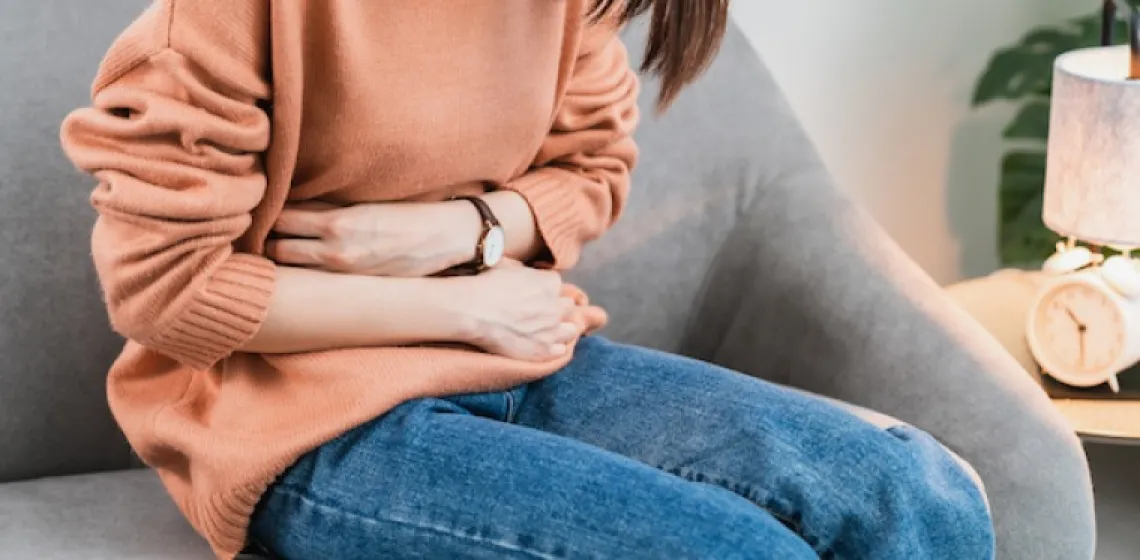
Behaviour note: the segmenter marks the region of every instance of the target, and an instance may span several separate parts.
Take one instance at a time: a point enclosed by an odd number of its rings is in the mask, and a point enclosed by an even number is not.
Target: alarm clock
[[[1117,374],[1140,361],[1140,299],[1134,289],[1134,281],[1140,280],[1140,274],[1133,259],[1118,256],[1112,258],[1102,266],[1095,266],[1055,276],[1048,280],[1040,290],[1030,309],[1027,332],[1028,345],[1043,372],[1064,384],[1076,387],[1091,387],[1107,383],[1114,392],[1119,392]]]

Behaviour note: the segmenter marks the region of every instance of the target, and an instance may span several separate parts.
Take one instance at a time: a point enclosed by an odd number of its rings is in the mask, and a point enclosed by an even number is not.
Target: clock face
[[[505,235],[502,228],[497,226],[490,229],[484,239],[482,247],[483,251],[483,261],[486,266],[492,267],[498,264],[504,256],[505,248]]]
[[[1085,284],[1073,283],[1060,286],[1044,296],[1036,310],[1035,335],[1041,346],[1039,358],[1044,369],[1051,375],[1089,377],[1088,381],[1099,383],[1110,370],[1120,359],[1125,350],[1126,325],[1120,310],[1114,301],[1102,291]]]

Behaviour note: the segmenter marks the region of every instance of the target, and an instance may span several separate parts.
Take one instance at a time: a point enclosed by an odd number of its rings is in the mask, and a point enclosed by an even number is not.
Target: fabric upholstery
[[[68,111],[86,102],[92,77],[102,54],[115,35],[149,2],[142,0],[87,2],[76,0],[38,0],[33,2],[7,1],[0,8],[0,108],[0,443],[0,481],[126,467],[131,459],[128,448],[108,412],[104,387],[107,368],[122,345],[109,328],[91,265],[89,236],[94,217],[87,200],[95,182],[75,171],[59,149],[59,126]]]
[[[653,107],[659,83],[646,78],[642,88],[641,106],[644,118],[635,135],[643,156],[635,174],[626,212],[600,242],[586,247],[581,264],[567,276],[587,290],[592,301],[609,310],[611,320],[603,334],[615,340],[712,359],[711,349],[689,335],[715,325],[703,324],[697,314],[706,298],[724,296],[738,284],[715,286],[710,275],[715,263],[733,248],[723,245],[763,176],[779,172],[776,159],[764,156],[763,150],[774,142],[765,107],[757,103],[777,94],[752,48],[740,32],[732,28],[717,61],[694,88],[685,91],[665,115],[656,114]],[[647,28],[634,25],[625,35],[633,63],[640,62]]]
[[[200,560],[211,558],[210,550],[186,523],[162,488],[156,475],[150,471],[137,469],[112,473],[52,478],[0,485],[0,558],[50,560],[131,560],[135,559]]]
[[[1027,321],[1032,305],[1048,276],[1041,272],[1012,269],[1004,269],[987,276],[962,281],[946,288],[948,295],[986,329],[1018,362],[1027,374],[1041,382],[1041,372],[1030,349],[1026,336]]]

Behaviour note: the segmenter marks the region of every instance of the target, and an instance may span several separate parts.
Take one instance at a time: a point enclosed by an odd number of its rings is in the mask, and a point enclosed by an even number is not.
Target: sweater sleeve
[[[98,215],[92,237],[93,256],[113,327],[125,337],[197,369],[206,369],[245,344],[260,329],[273,289],[275,264],[260,256],[235,252],[234,242],[251,224],[251,212],[265,196],[266,180],[261,161],[269,141],[269,118],[258,104],[270,97],[255,1],[231,0],[224,25],[208,7],[222,0],[187,3],[191,11],[176,13],[175,2],[158,2],[126,31],[109,51],[95,81],[92,106],[72,112],[63,123],[61,135],[65,152],[79,168],[94,175],[99,182],[90,199]]]
[[[639,119],[638,105],[639,81],[629,63],[627,51],[614,26],[597,24],[587,28],[550,131],[529,171],[505,187],[520,193],[529,203],[548,253],[545,258],[554,269],[569,269],[578,261],[582,246],[600,236],[620,215],[629,191],[631,170],[637,162],[638,149],[631,135]]]

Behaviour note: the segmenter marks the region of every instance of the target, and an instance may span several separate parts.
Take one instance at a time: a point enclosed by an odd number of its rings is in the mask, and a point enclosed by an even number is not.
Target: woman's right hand
[[[489,352],[520,360],[535,361],[547,361],[560,357],[569,351],[568,344],[580,334],[579,327],[571,320],[577,306],[572,298],[564,296],[561,276],[556,272],[530,268],[514,261],[505,261],[499,266],[476,276],[451,279],[462,292],[462,314],[464,318],[463,342],[479,347]]]

